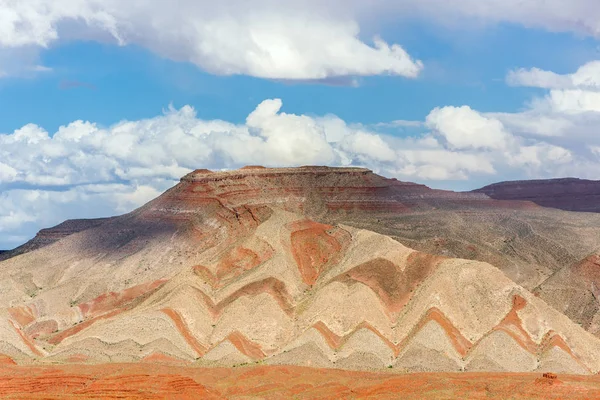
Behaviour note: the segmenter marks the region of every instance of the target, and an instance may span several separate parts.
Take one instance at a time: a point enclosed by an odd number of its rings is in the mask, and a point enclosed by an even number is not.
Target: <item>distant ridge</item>
[[[473,191],[475,193],[484,193],[493,199],[502,200],[521,200],[530,201],[544,207],[550,207],[568,211],[591,212],[600,212],[600,181],[582,179],[569,177],[563,178],[540,180],[528,180],[510,181],[495,183]]]

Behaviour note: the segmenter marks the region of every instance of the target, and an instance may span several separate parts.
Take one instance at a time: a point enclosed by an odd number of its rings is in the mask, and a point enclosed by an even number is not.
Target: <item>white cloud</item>
[[[456,152],[442,148],[435,148],[433,149],[412,149],[400,151],[399,154],[401,161],[398,165],[395,175],[421,180],[461,180],[468,179],[471,174],[492,174],[496,172],[489,158],[482,154],[464,153]]]
[[[436,108],[426,117],[426,126],[431,129],[445,139],[451,149],[503,149],[507,147],[509,143],[510,137],[499,120],[486,117],[467,106],[457,107],[450,107]]]
[[[600,111],[600,92],[590,91],[579,89],[575,89],[571,90],[551,90],[550,94],[546,97],[546,104],[556,112],[561,113],[581,113],[591,111],[596,112]]]
[[[565,142],[577,147],[579,152],[587,146],[600,146],[600,138],[597,134],[597,128],[600,123],[600,61],[592,61],[583,65],[576,71],[570,74],[559,74],[549,71],[544,71],[537,69],[512,71],[506,79],[521,85],[538,87],[551,89],[543,96],[534,99],[526,110],[518,113],[490,113],[486,116],[497,118],[511,131],[524,136],[546,136],[546,140],[551,143],[564,145]],[[539,76],[553,78],[543,79]]]
[[[563,135],[563,133],[573,129],[575,125],[573,121],[561,115],[545,113],[533,110],[528,110],[520,113],[487,113],[486,116],[500,120],[509,131],[518,133],[527,136],[548,136],[555,137]]]
[[[369,31],[373,31],[378,22],[392,19],[401,24],[410,19],[419,18],[454,28],[467,29],[483,25],[506,22],[555,31],[572,31],[596,37],[600,37],[600,9],[594,0],[527,0],[457,0],[453,1],[439,0],[292,0],[283,2],[274,0],[225,0],[217,2],[205,0],[179,0],[175,7],[172,2],[158,0],[0,0],[0,69],[11,75],[25,69],[15,67],[15,59],[26,59],[20,64],[35,71],[37,65],[37,50],[49,47],[60,41],[77,40],[91,40],[143,46],[161,56],[180,61],[188,61],[213,74],[242,74],[271,79],[320,80],[349,76],[388,74],[416,77],[424,66],[414,59],[399,45],[387,43],[379,38],[365,38],[360,35],[361,26],[369,25]],[[517,71],[514,84],[522,84],[521,79],[532,80],[535,85],[548,88],[563,84],[566,80],[545,71]]]
[[[550,71],[542,70],[538,68],[524,69],[523,68],[508,72],[506,80],[510,85],[517,86],[535,87],[549,89],[566,89],[595,90],[600,89],[600,61],[596,60],[587,63],[582,66],[575,72],[571,74],[560,74]]]
[[[457,0],[450,1],[444,0],[381,0],[376,3],[388,12],[408,12],[457,28],[471,27],[477,23],[499,23],[506,22],[518,24],[531,28],[540,28],[557,32],[575,32],[596,37],[600,37],[600,8],[595,0],[573,0],[569,1],[559,0]],[[365,3],[365,7],[375,7],[370,3]]]
[[[552,145],[547,143],[540,143],[535,145],[521,147],[513,153],[507,153],[507,164],[514,166],[527,166],[552,172],[558,163],[563,165],[572,162],[573,158],[570,151],[561,147]]]
[[[384,162],[393,162],[396,160],[397,156],[396,152],[390,148],[389,144],[384,141],[381,136],[372,133],[361,131],[357,131],[352,134],[347,134],[345,138],[341,142],[339,148],[348,154],[353,154],[359,162],[367,162],[371,161]]]
[[[0,0],[0,48],[38,47],[45,48],[60,40],[91,39],[141,45],[162,56],[181,61],[188,61],[211,73],[228,75],[241,74],[273,79],[317,80],[342,76],[390,74],[411,77],[417,76],[422,68],[421,62],[412,59],[404,49],[396,44],[389,44],[375,36],[370,44],[359,39],[360,28],[355,18],[347,12],[311,1],[288,2],[231,0],[217,3],[205,0],[181,0],[176,5],[160,0],[132,1],[110,0]]]
[[[549,71],[542,70],[538,68],[525,69],[521,68],[510,72],[507,76],[506,80],[509,85],[516,86],[536,87],[548,89],[557,88],[571,87],[573,83],[569,76],[562,75]]]
[[[588,147],[592,153],[600,158],[600,146],[588,146]]]
[[[362,165],[382,174],[409,181],[486,179],[499,179],[506,174],[536,177],[574,175],[598,178],[600,159],[595,152],[600,148],[600,141],[590,139],[596,132],[585,131],[560,144],[561,132],[535,136],[525,131],[527,116],[516,114],[485,114],[467,107],[446,107],[433,109],[422,126],[431,130],[405,137],[390,136],[361,125],[350,125],[336,116],[313,117],[282,112],[282,100],[272,99],[260,103],[243,124],[233,124],[228,121],[199,119],[192,107],[170,108],[157,117],[135,121],[123,121],[107,128],[85,121],[75,121],[50,134],[41,127],[30,124],[0,137],[0,245],[18,244],[3,238],[31,236],[42,227],[50,226],[68,218],[106,216],[125,212],[144,203],[174,184],[182,176],[195,168],[223,169],[255,164],[269,166],[326,165]],[[576,127],[582,125],[581,115],[568,114],[567,122]],[[546,118],[567,118],[548,108]],[[533,126],[541,130],[550,122]]]

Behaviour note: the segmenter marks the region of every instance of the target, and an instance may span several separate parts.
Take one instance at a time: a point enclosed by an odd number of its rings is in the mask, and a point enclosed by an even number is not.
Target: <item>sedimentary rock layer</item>
[[[213,366],[230,366],[257,362],[351,369],[410,371],[550,371],[583,374],[597,373],[600,369],[600,341],[489,263],[415,251],[389,236],[342,223],[381,225],[379,229],[404,229],[394,219],[404,215],[429,225],[442,204],[446,215],[495,215],[501,227],[506,215],[546,216],[530,203],[502,203],[481,195],[448,193],[383,178],[363,169],[304,168],[271,170],[256,168],[217,173],[199,170],[183,178],[180,184],[135,211],[68,235],[47,246],[3,261],[0,265],[0,353],[18,364],[63,363],[164,362]],[[537,237],[528,222],[515,225],[521,238]],[[489,240],[483,232],[477,239]],[[437,230],[448,232],[442,223]]]

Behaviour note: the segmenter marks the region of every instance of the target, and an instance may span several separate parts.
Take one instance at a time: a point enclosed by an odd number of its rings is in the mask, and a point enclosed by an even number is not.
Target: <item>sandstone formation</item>
[[[480,194],[464,194],[432,190],[424,186],[385,179],[365,169],[310,167],[291,169],[253,168],[227,172],[196,171],[184,177],[178,185],[136,211],[69,234],[48,245],[0,262],[0,353],[20,364],[69,363],[161,362],[207,366],[229,366],[254,363],[352,369],[408,371],[473,371],[548,372],[587,374],[600,372],[600,340],[490,264],[412,250],[391,237],[359,227],[377,225],[380,231],[396,229],[397,238],[406,230],[398,221],[422,219],[429,227],[439,215],[438,231],[447,234],[454,228],[446,218],[489,218],[507,233],[517,228],[519,241],[536,236],[529,223],[552,224],[552,215],[529,202],[501,202]],[[495,235],[482,232],[478,240],[484,241]],[[429,238],[411,241],[427,247]],[[523,274],[529,284],[531,274],[522,266]],[[504,227],[522,218],[529,222]]]
[[[592,212],[600,212],[600,181],[589,180],[574,178],[563,178],[557,179],[502,182],[493,184],[474,191],[476,193],[484,193],[494,199],[507,200],[528,200],[545,207],[551,207],[569,211]]]

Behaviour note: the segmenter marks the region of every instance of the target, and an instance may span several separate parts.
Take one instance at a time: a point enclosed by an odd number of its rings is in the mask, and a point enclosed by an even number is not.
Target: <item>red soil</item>
[[[1,354],[0,355],[0,365],[16,365],[16,362],[11,358],[5,355]]]
[[[72,355],[66,360],[66,361],[70,363],[76,363],[74,364],[80,363],[84,363],[88,361],[89,359],[89,357],[87,355],[79,353],[77,353]]]
[[[343,281],[353,280],[364,284],[372,289],[379,297],[386,309],[390,314],[395,315],[400,312],[410,299],[413,292],[427,277],[445,258],[413,251],[409,256],[407,260],[407,265],[403,271],[400,267],[385,259],[379,258],[372,260],[353,268],[336,279]]]
[[[237,290],[219,303],[215,304],[211,298],[203,292],[197,289],[198,298],[205,303],[214,319],[218,318],[226,307],[242,296],[249,296],[251,297],[266,293],[270,294],[276,301],[283,311],[290,315],[292,314],[294,309],[292,296],[288,292],[284,283],[275,278],[271,277],[260,281],[253,282]]]
[[[78,333],[87,328],[96,322],[103,319],[108,319],[121,313],[127,310],[123,309],[118,309],[100,316],[86,320],[74,326],[64,330],[60,332],[48,339],[48,343],[55,345],[59,344],[61,342],[65,339]]]
[[[499,330],[503,331],[510,335],[521,347],[533,354],[537,352],[538,345],[533,341],[527,332],[523,329],[521,320],[517,312],[524,308],[527,304],[526,300],[519,295],[514,295],[513,300],[513,306],[511,310],[500,323],[491,331]]]
[[[188,364],[188,363],[177,358],[169,356],[163,353],[159,352],[154,352],[144,358],[140,361],[142,362],[154,364],[172,364],[177,365]]]
[[[176,326],[179,331],[186,341],[196,352],[198,356],[203,356],[206,352],[206,348],[200,344],[190,331],[182,317],[175,310],[168,308],[160,310],[172,319]]]
[[[88,302],[79,304],[78,307],[85,318],[93,318],[116,309],[121,309],[137,299],[154,291],[163,285],[168,280],[158,280],[153,282],[149,282],[125,289],[125,290],[118,292],[111,292],[103,294]]]
[[[20,306],[16,307],[7,308],[10,315],[19,325],[23,327],[34,321],[35,317],[30,307],[26,306]]]
[[[254,250],[243,247],[237,247],[223,258],[217,266],[216,277],[217,286],[219,286],[222,281],[227,281],[232,280],[246,271],[253,269],[270,259],[273,255],[274,251],[269,244],[257,238],[258,242]]]
[[[312,325],[325,339],[330,348],[334,349],[338,349],[359,330],[366,329],[372,332],[380,338],[389,348],[393,350],[396,357],[399,353],[398,348],[375,328],[367,322],[363,322],[357,326],[349,333],[342,337],[339,336],[334,333],[321,321],[320,321]]]
[[[260,281],[253,282],[241,288],[229,296],[217,305],[217,310],[219,314],[230,304],[242,296],[256,296],[263,293],[268,293],[273,297],[282,309],[284,311],[290,315],[293,310],[293,298],[288,292],[284,283],[275,278],[271,277]]]
[[[272,398],[281,399],[356,399],[360,398],[409,399],[585,399],[600,399],[600,376],[586,376],[561,375],[556,379],[545,377],[540,374],[456,373],[432,373],[402,374],[349,371],[287,366],[261,366],[230,368],[200,368],[140,363],[136,364],[81,365],[34,367],[0,366],[0,396],[4,399],[45,399],[49,398],[76,399],[200,399]]]
[[[108,319],[132,308],[167,282],[165,280],[158,280],[158,281],[146,283],[132,287],[120,292],[111,292],[100,296],[88,302],[77,305],[85,319],[76,325],[62,331],[49,338],[48,342],[55,345],[61,342],[65,339],[78,333],[92,325],[96,322],[103,319]]]
[[[583,369],[591,373],[588,367],[579,360],[579,357],[576,356],[561,336],[552,330],[549,330],[546,334],[542,340],[540,347],[540,352],[543,353],[550,350],[554,347],[557,347],[562,350],[566,353],[570,355]]]
[[[222,342],[229,341],[243,354],[255,360],[261,359],[265,357],[265,354],[259,345],[246,338],[243,334],[236,331],[226,337]],[[203,356],[207,352],[207,348],[199,343],[195,337],[191,332],[182,317],[175,310],[168,308],[166,308],[161,310],[173,320],[177,328],[186,341],[196,352],[199,357]]]
[[[462,334],[440,310],[434,307],[428,310],[426,314],[413,329],[409,335],[399,345],[397,354],[416,333],[425,326],[428,322],[433,321],[437,322],[444,330],[457,352],[463,357],[465,356],[472,347],[472,343],[466,338]]]
[[[454,347],[461,357],[465,357],[486,335],[480,338],[478,342],[473,343],[463,335],[439,309],[432,307],[427,312],[400,343],[394,344],[369,323],[365,322],[361,323],[345,336],[339,336],[334,333],[321,321],[315,323],[312,327],[318,331],[332,349],[338,349],[356,332],[361,329],[368,329],[377,335],[397,356],[412,338],[430,321],[435,321],[445,332]],[[589,372],[588,368],[579,361],[579,357],[575,355],[563,338],[553,331],[548,331],[540,345],[535,343],[523,328],[517,312],[526,305],[526,300],[516,294],[513,298],[513,307],[501,322],[488,333],[498,330],[502,330],[508,334],[523,348],[533,354],[541,354],[556,346],[563,350],[581,365],[583,369]]]
[[[265,357],[265,353],[264,353],[259,345],[249,340],[242,334],[236,331],[230,334],[225,340],[229,341],[243,354],[255,360],[261,359]]]
[[[349,235],[341,229],[307,220],[296,222],[288,225],[288,229],[292,230],[291,237],[292,253],[296,261],[303,280],[306,284],[313,285],[324,271],[337,260],[350,240]]]
[[[10,321],[18,335],[20,336],[25,345],[29,348],[32,353],[38,356],[43,356],[43,355],[30,338],[26,336],[22,330],[12,321]]]
[[[334,334],[321,320],[312,326],[324,337],[330,348],[335,349],[339,348],[360,329],[367,329],[374,333],[393,351],[396,357],[406,345],[411,338],[430,321],[435,321],[441,326],[459,354],[464,357],[472,346],[472,343],[462,335],[454,325],[436,308],[432,308],[427,313],[411,331],[409,335],[401,342],[397,346],[393,343],[367,322],[363,322],[343,337]]]
[[[238,247],[221,260],[217,268],[217,276],[219,280],[225,278],[233,278],[239,275],[243,272],[252,269],[260,264],[260,258],[256,253],[249,249],[241,247]]]

